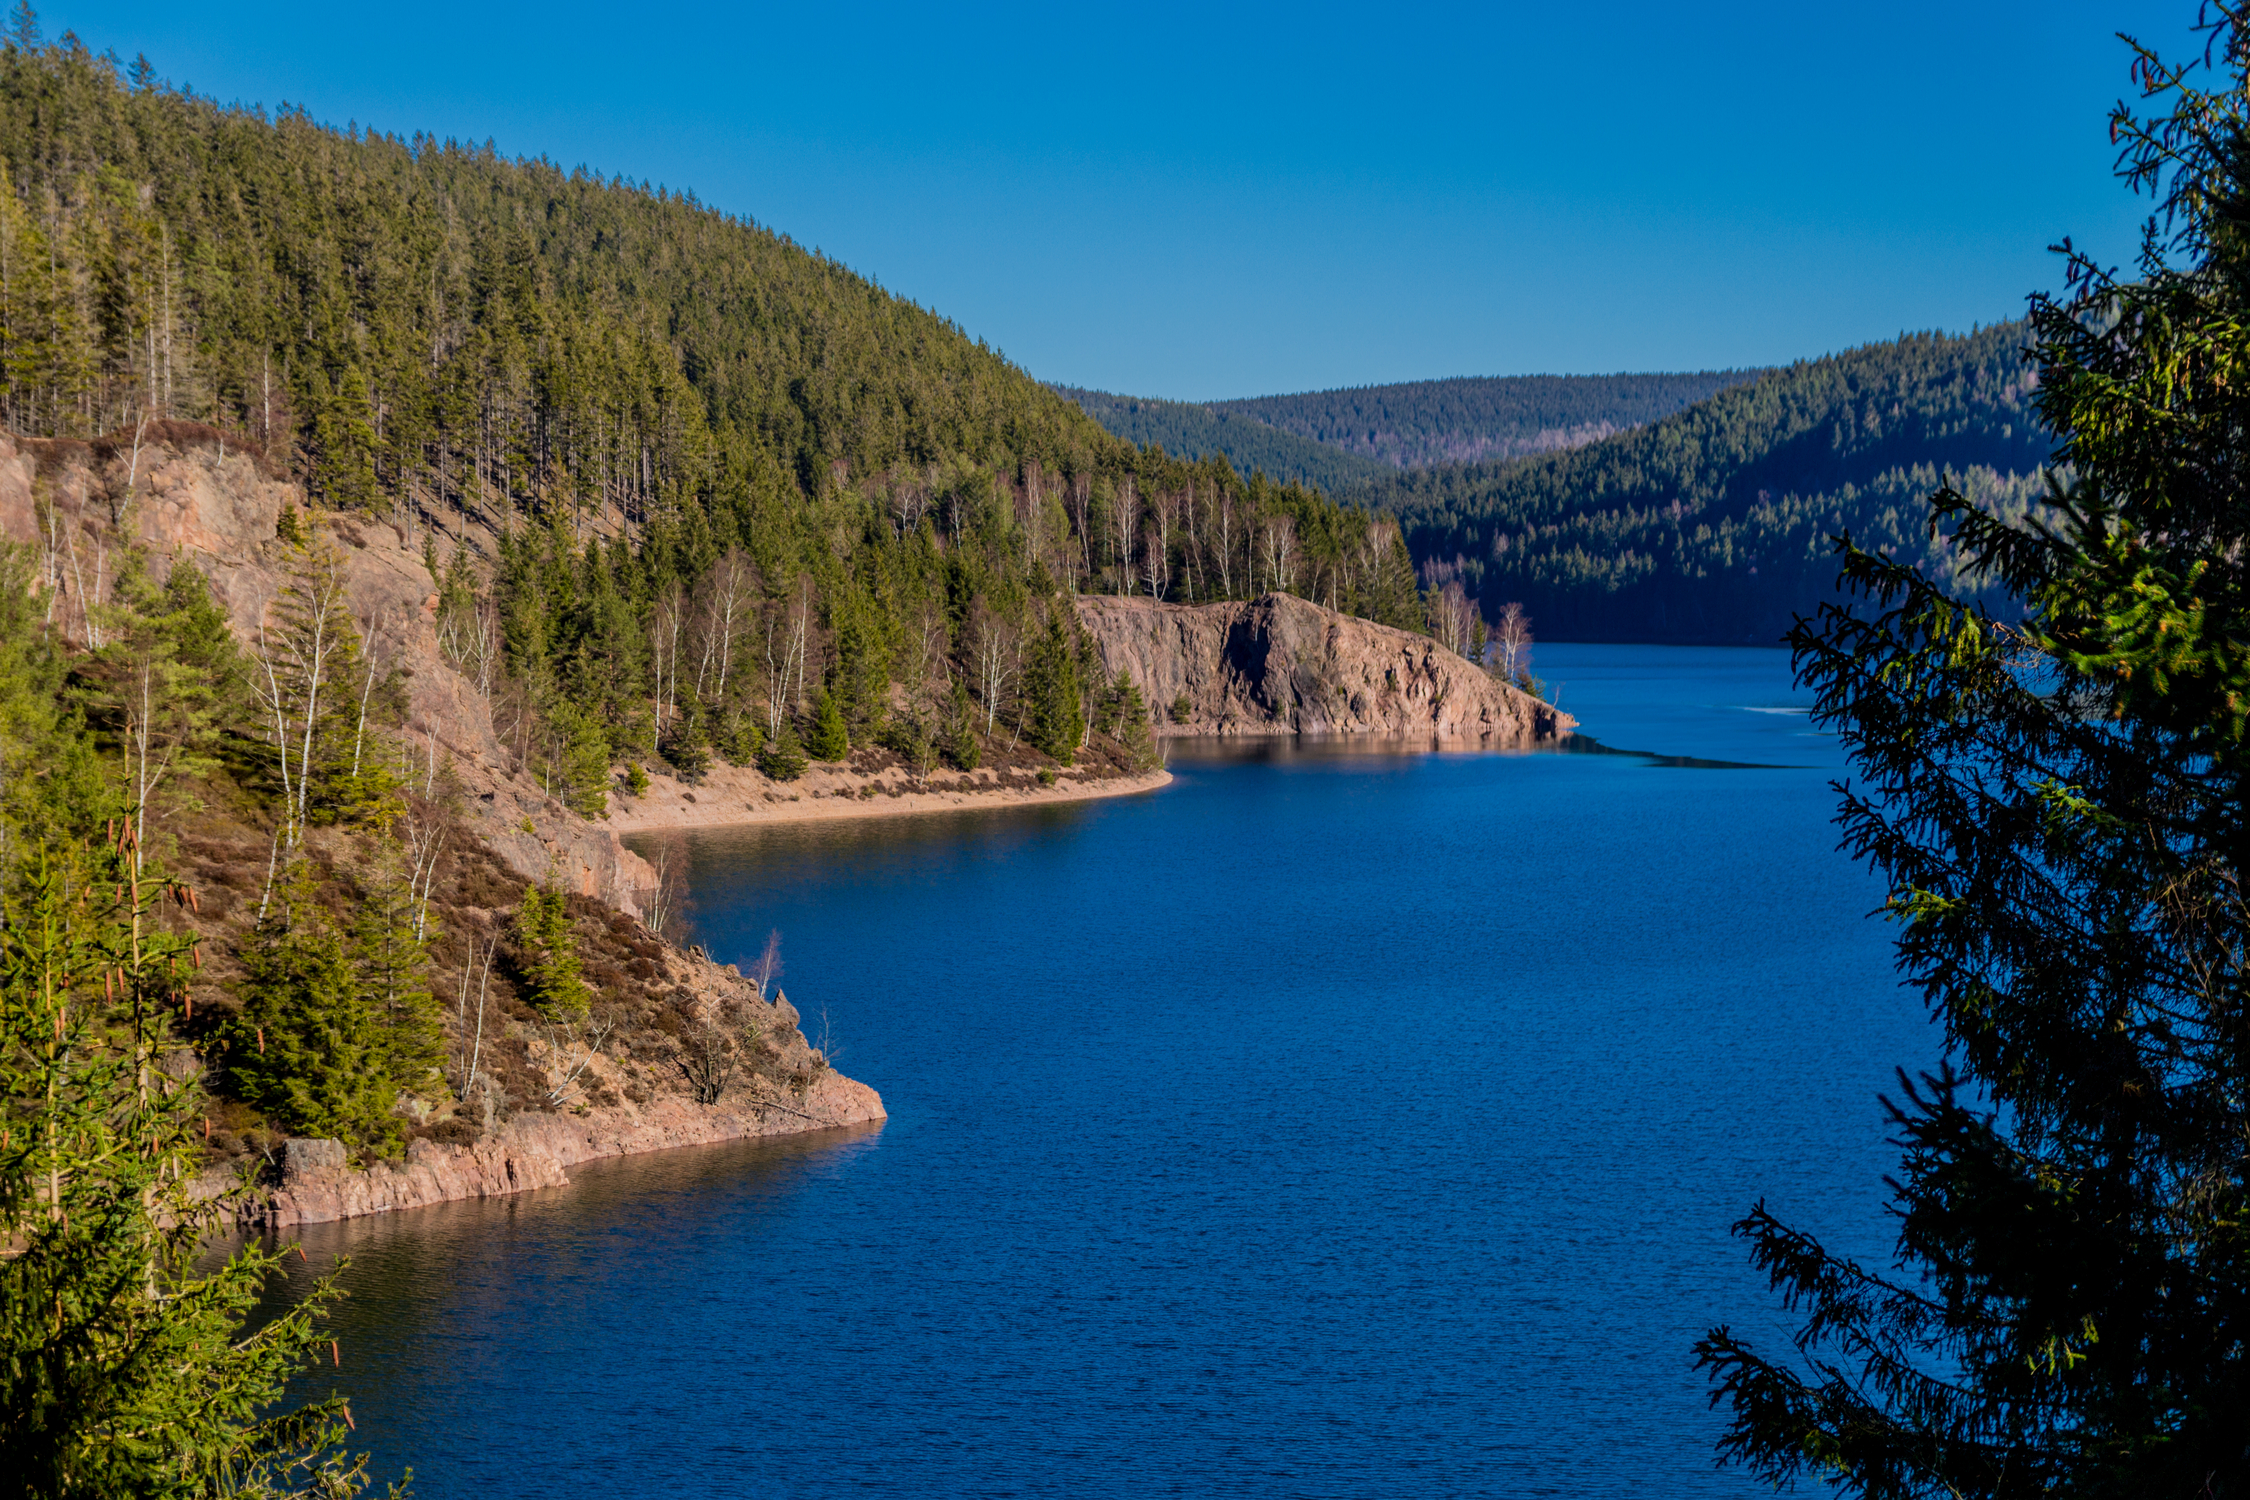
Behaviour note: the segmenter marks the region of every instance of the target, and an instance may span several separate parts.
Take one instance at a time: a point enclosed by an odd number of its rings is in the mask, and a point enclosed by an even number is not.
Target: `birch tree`
[[[981,596],[972,601],[968,626],[968,637],[979,699],[983,707],[987,734],[991,734],[1016,673],[1020,654],[1020,631]]]
[[[814,620],[815,596],[810,574],[800,576],[787,597],[767,613],[765,632],[765,657],[767,669],[767,727],[769,740],[776,740],[803,699],[808,646]]]

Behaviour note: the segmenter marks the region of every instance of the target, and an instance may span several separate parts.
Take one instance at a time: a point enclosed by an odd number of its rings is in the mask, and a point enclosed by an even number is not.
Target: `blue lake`
[[[1071,807],[702,833],[684,839],[699,933],[722,960],[744,960],[780,928],[790,997],[845,1071],[882,1091],[890,1122],[860,1133],[670,1153],[582,1169],[570,1189],[309,1230],[308,1249],[351,1253],[340,1383],[384,1475],[412,1463],[420,1495],[1752,1495],[1760,1487],[1712,1464],[1718,1427],[1688,1348],[1714,1322],[1778,1332],[1781,1323],[1727,1226],[1758,1198],[1854,1254],[1885,1255],[1883,1093],[1895,1066],[1929,1063],[1935,1040],[1915,999],[1894,983],[1875,879],[1834,851],[1835,742],[1811,730],[1781,651],[1543,645],[1537,663],[1587,733],[1614,747],[1765,767],[1714,770],[1609,754],[1412,754],[1312,745],[1174,747],[1175,784],[1151,795]]]

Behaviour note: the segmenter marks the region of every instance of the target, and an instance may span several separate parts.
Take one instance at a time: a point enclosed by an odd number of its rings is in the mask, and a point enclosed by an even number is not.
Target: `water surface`
[[[1895,1064],[1927,1059],[1927,1026],[1891,976],[1873,881],[1833,852],[1834,744],[1810,728],[1779,651],[1543,646],[1538,665],[1589,734],[1612,746],[1772,769],[1700,769],[1608,754],[1425,754],[1321,744],[1175,748],[1171,788],[1087,805],[710,832],[683,838],[700,933],[722,960],[746,959],[779,927],[790,995],[845,1070],[883,1091],[889,1123],[856,1133],[680,1152],[583,1169],[570,1189],[308,1231],[310,1249],[353,1253],[341,1380],[385,1473],[411,1461],[421,1495],[1750,1495],[1757,1487],[1711,1465],[1716,1428],[1687,1348],[1713,1322],[1775,1326],[1729,1226],[1758,1196],[1849,1250],[1881,1252],[1885,1142],[1877,1099]]]

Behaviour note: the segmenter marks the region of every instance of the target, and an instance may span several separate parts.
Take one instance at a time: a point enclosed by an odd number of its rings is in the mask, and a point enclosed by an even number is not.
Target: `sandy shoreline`
[[[892,774],[870,778],[845,771],[814,769],[795,782],[776,783],[750,769],[720,766],[693,788],[667,777],[652,776],[646,796],[613,795],[609,815],[597,825],[624,835],[737,825],[798,822],[1078,802],[1152,791],[1172,781],[1170,772],[1160,769],[1135,775],[1082,779],[1065,770],[1053,786],[999,785],[989,772],[933,776],[927,788],[917,788]]]

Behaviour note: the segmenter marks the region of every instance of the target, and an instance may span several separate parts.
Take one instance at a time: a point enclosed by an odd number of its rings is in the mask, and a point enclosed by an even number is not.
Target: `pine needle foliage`
[[[826,762],[842,762],[847,758],[850,748],[850,738],[842,708],[836,696],[823,689],[816,697],[811,729],[805,741],[806,751],[812,760]]]
[[[364,1486],[364,1463],[336,1452],[348,1416],[341,1398],[277,1407],[286,1383],[328,1350],[320,1313],[336,1293],[332,1276],[280,1317],[258,1320],[279,1254],[249,1245],[212,1271],[197,1262],[219,1207],[190,1193],[200,1089],[163,1069],[190,962],[189,943],[161,932],[153,907],[177,887],[142,871],[125,822],[104,846],[39,845],[11,870],[0,942],[0,1239],[9,1244],[0,1279],[0,1493],[49,1497],[351,1496]]]
[[[515,937],[519,968],[527,983],[531,1003],[549,1019],[567,1021],[585,1016],[593,998],[583,979],[566,897],[558,890],[533,885],[525,888],[515,921]]]
[[[2061,441],[2043,520],[1996,517],[1949,488],[1932,500],[1932,524],[2000,578],[2027,611],[2015,627],[1950,595],[1925,572],[1853,546],[1844,573],[1859,601],[1802,624],[1792,641],[1822,721],[1840,731],[1858,776],[1841,809],[1847,846],[1887,874],[1901,969],[1944,1028],[1946,1061],[1901,1085],[1890,1111],[1904,1155],[1893,1206],[1900,1232],[1893,1269],[1842,1260],[1759,1205],[1737,1228],[1801,1325],[1792,1360],[1715,1329],[1697,1351],[1732,1419],[1721,1453],[1772,1481],[1811,1477],[1869,1496],[2245,1496],[2250,1488],[2250,912],[2243,888],[2250,715],[2250,460],[2241,393],[2250,387],[2250,11],[2231,0],[2208,12],[2210,82],[2135,45],[2135,81],[2168,112],[2112,116],[2124,176],[2159,199],[2137,274],[2125,279],[2072,252],[2070,294],[2032,302],[2041,415]]]
[[[401,1085],[392,1073],[384,1010],[369,970],[391,970],[390,955],[372,960],[340,930],[319,893],[320,875],[310,860],[298,860],[282,876],[274,907],[243,954],[245,974],[227,1051],[229,1089],[292,1134],[339,1139],[368,1155],[393,1156],[404,1144],[404,1123],[393,1111]]]
[[[1086,731],[1080,671],[1071,633],[1066,630],[1061,609],[1050,611],[1044,627],[1031,646],[1025,670],[1026,741],[1041,752],[1065,766],[1072,764]]]

